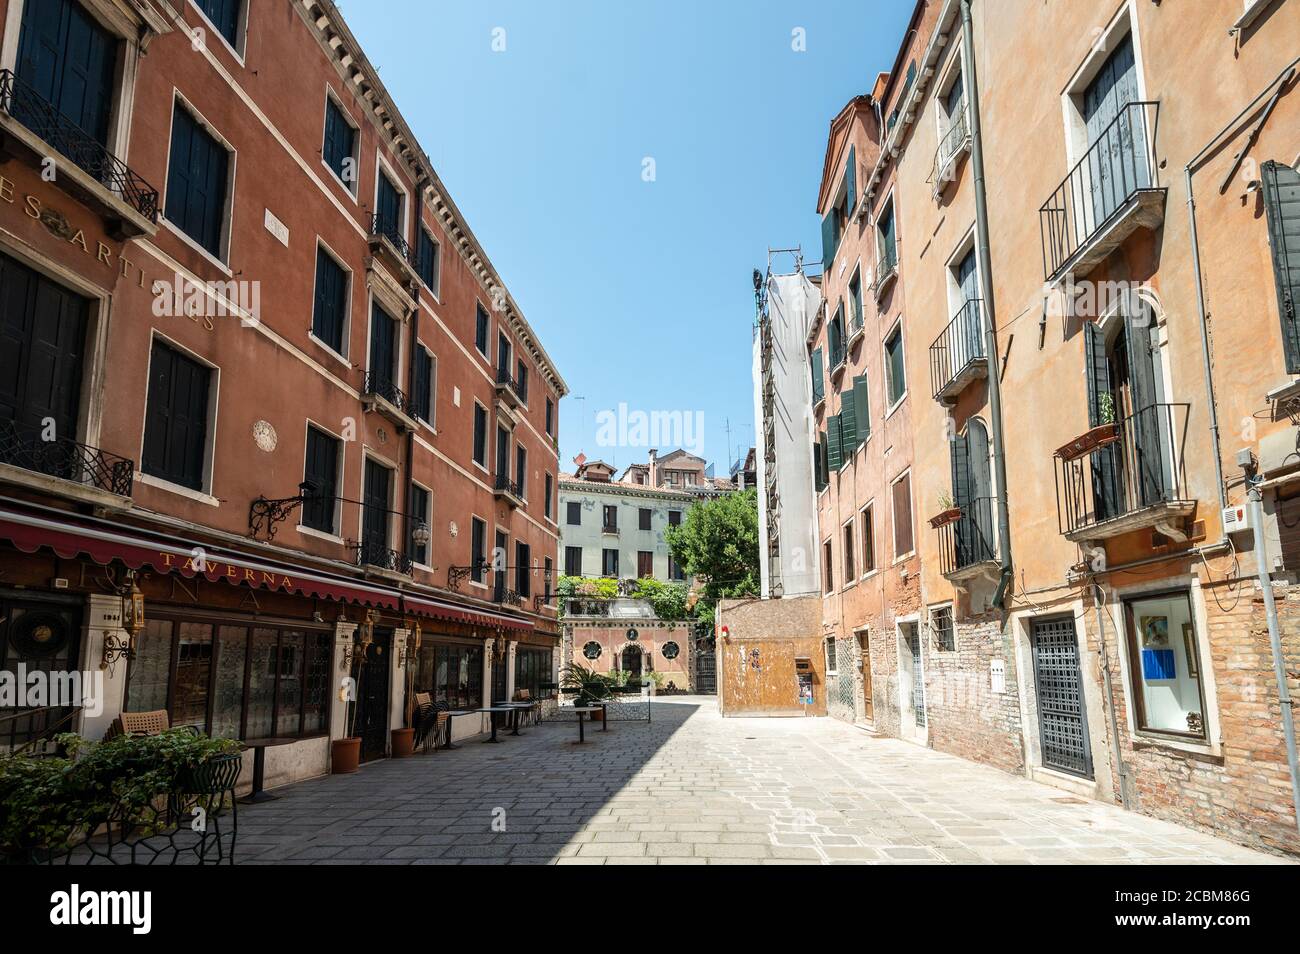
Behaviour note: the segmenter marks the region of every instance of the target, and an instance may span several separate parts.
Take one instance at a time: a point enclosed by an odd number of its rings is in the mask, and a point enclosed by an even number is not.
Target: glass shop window
[[[1204,694],[1196,626],[1188,593],[1181,592],[1126,601],[1126,621],[1137,727],[1143,731],[1201,739],[1206,737]]]

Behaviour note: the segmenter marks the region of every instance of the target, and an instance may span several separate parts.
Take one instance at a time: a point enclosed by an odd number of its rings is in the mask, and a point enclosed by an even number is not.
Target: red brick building
[[[0,667],[96,670],[109,659],[103,713],[52,708],[0,724],[7,736],[27,738],[55,720],[95,738],[118,712],[168,708],[172,721],[242,738],[295,737],[269,759],[273,779],[325,771],[331,737],[362,735],[364,758],[384,755],[389,729],[402,726],[409,686],[461,707],[553,680],[556,611],[547,599],[555,560],[558,405],[567,387],[332,2],[328,0],[140,0],[0,0],[0,574]],[[125,641],[121,608],[135,589],[145,601],[130,660],[104,650]],[[359,675],[356,707],[339,702],[338,682]]]

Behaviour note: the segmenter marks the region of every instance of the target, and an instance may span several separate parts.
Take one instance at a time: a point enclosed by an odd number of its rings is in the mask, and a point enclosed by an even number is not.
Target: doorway
[[[926,738],[927,720],[922,649],[918,621],[898,622],[899,656],[899,684],[902,715],[901,722],[901,735],[921,742]]]
[[[874,722],[874,709],[869,634],[867,631],[863,631],[856,634],[859,647],[859,666],[861,677],[863,700],[863,714],[865,721]]]
[[[1094,778],[1079,658],[1078,643],[1072,615],[1033,620],[1031,639],[1039,720],[1042,764],[1046,767],[1089,779]]]
[[[366,648],[359,672],[357,708],[354,733],[362,739],[360,761],[363,763],[386,756],[389,733],[389,672],[388,663],[392,638],[392,630],[376,628],[371,643]]]
[[[621,652],[621,668],[628,673],[628,679],[640,679],[643,674],[642,654],[640,648],[635,646],[628,646]]]

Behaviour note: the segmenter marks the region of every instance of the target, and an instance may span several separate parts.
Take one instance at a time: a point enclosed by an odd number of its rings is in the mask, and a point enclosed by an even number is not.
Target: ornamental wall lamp
[[[278,525],[306,502],[319,496],[319,490],[313,482],[304,480],[298,486],[299,494],[293,497],[270,499],[260,495],[250,503],[249,520],[250,536],[256,537],[265,532],[267,540],[273,539]]]
[[[121,601],[121,616],[123,635],[113,632],[105,632],[101,661],[101,669],[110,669],[118,659],[130,660],[134,658],[136,640],[139,633],[143,631],[145,624],[145,609],[144,596],[135,581],[135,571],[128,571],[126,584],[118,589],[118,594]]]
[[[418,620],[413,623],[408,623],[407,627],[409,631],[407,636],[400,648],[398,667],[403,668],[408,664],[408,660],[418,652],[422,643],[422,629]]]

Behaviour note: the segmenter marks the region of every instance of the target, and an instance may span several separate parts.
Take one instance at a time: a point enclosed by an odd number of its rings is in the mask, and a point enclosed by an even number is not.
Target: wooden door
[[[874,721],[874,710],[869,637],[868,633],[861,633],[857,636],[860,648],[860,668],[863,691],[864,715],[868,721]]]

